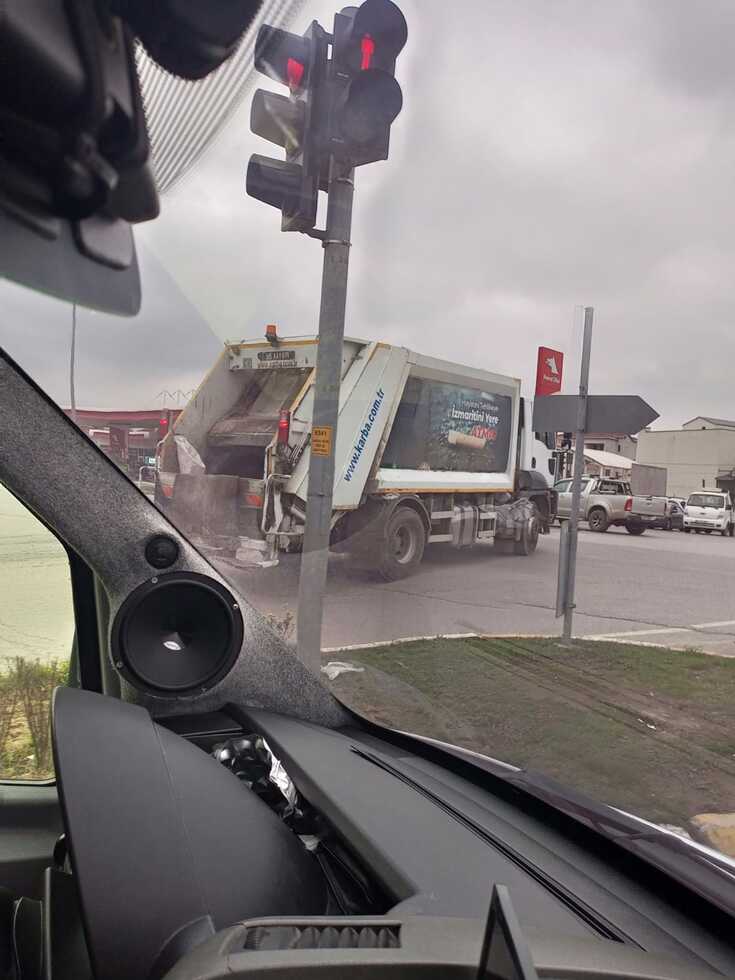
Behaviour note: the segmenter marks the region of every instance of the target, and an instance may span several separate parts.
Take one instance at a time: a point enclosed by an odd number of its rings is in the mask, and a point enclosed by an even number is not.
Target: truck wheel
[[[606,512],[601,508],[593,508],[588,515],[588,525],[590,530],[601,533],[606,532],[609,526],[609,522]]]
[[[523,527],[520,540],[514,542],[514,554],[521,555],[527,556],[536,551],[540,530],[540,521],[534,504],[534,515]]]
[[[386,581],[395,581],[410,575],[421,562],[426,542],[426,534],[423,521],[417,513],[409,507],[402,506],[397,508],[388,521],[385,538],[382,546],[378,571]]]
[[[730,532],[729,529],[729,525],[721,531],[721,536],[725,537],[729,536]]]
[[[644,525],[638,524],[633,524],[629,523],[625,525],[628,533],[635,536],[639,536],[643,534],[646,529]]]

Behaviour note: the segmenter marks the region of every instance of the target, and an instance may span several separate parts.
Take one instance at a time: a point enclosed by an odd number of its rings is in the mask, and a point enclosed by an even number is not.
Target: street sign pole
[[[571,639],[575,593],[576,562],[579,515],[581,499],[581,484],[584,465],[584,438],[587,425],[587,404],[593,318],[593,307],[584,307],[584,327],[574,459],[571,506],[568,535],[560,540],[559,571],[560,579],[558,593],[563,600],[564,613],[563,636],[565,640]],[[563,554],[565,543],[567,554]]]
[[[319,321],[319,337],[314,396],[312,435],[306,507],[306,520],[299,583],[297,630],[297,654],[313,673],[318,675],[320,668],[322,620],[330,537],[340,388],[354,184],[354,171],[331,158],[326,229],[323,241],[324,253]]]

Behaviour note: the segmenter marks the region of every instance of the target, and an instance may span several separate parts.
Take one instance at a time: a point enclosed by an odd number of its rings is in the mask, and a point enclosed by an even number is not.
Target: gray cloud
[[[436,0],[405,0],[410,41],[398,64],[406,105],[393,130],[390,160],[358,171],[347,333],[398,342],[431,354],[518,375],[531,382],[536,347],[543,342],[571,352],[575,306],[584,302],[597,308],[592,377],[595,390],[639,392],[673,425],[698,413],[734,416],[730,359],[734,313],[729,280],[734,258],[732,188],[735,172],[733,7],[718,0],[697,4],[676,0],[591,4],[576,0],[466,3],[449,8]],[[248,155],[270,149],[248,130],[249,99],[192,175],[164,200],[162,218],[138,231],[145,250],[145,310],[133,323],[100,318],[99,334],[80,345],[80,401],[144,398],[166,386],[185,388],[215,355],[218,339],[260,335],[265,322],[276,321],[285,333],[312,333],[317,325],[321,252],[317,242],[279,232],[279,214],[244,195],[244,173]],[[26,351],[45,323],[62,315],[48,301],[14,299],[6,344]],[[335,5],[312,3],[295,29],[302,30],[313,17],[328,25]],[[64,332],[55,326],[49,347],[64,365]],[[152,256],[172,275],[177,287],[155,268]]]

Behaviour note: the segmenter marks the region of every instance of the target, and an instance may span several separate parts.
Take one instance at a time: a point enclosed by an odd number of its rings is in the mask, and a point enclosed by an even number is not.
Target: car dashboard
[[[690,980],[732,974],[735,958],[716,909],[707,922],[690,899],[688,910],[672,884],[660,892],[630,858],[618,863],[528,805],[516,788],[496,793],[426,752],[409,752],[404,738],[392,739],[358,725],[332,730],[268,711],[236,709],[152,721],[144,709],[83,691],[64,689],[55,694],[54,743],[66,837],[45,877],[36,946],[26,938],[19,973],[56,979],[143,977],[151,980],[240,977],[418,977],[506,976],[501,972],[478,972],[491,897],[505,889],[538,976]],[[248,746],[250,763],[235,764],[239,746]],[[526,972],[508,972],[509,980],[525,980]]]

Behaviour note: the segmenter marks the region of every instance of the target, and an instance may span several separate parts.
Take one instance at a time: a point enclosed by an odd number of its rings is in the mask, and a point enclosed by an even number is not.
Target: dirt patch
[[[538,769],[601,800],[659,822],[683,824],[697,812],[735,810],[735,731],[731,708],[735,694],[735,662],[693,652],[580,640],[568,647],[550,639],[477,639],[424,641],[349,652],[348,660],[366,667],[365,673],[342,674],[333,684],[334,692],[354,709],[383,724],[450,741],[520,766]]]

